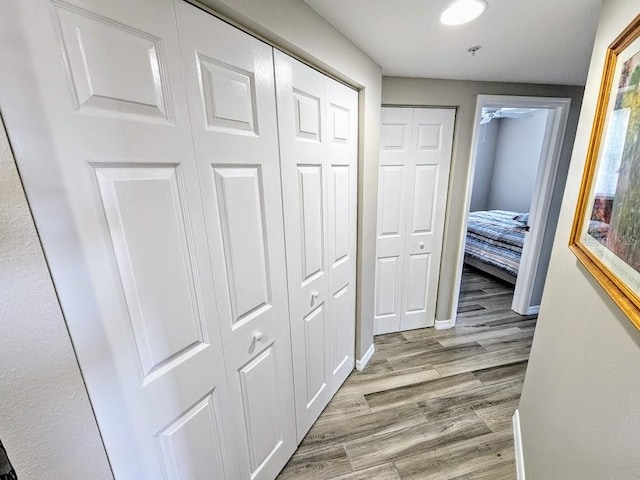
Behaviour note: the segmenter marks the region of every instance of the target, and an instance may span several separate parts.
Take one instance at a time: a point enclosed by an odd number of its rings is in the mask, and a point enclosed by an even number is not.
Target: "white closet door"
[[[405,260],[404,256],[406,225],[406,208],[414,149],[410,148],[413,135],[413,109],[405,108],[383,108],[381,114],[381,147],[380,156],[376,253],[375,306],[374,328],[375,334],[381,334],[401,330],[403,280]]]
[[[288,271],[288,276],[298,440],[301,440],[353,367],[355,296],[355,208],[357,93],[282,53],[275,50],[276,78]]]
[[[295,418],[284,240],[272,48],[239,30],[180,0],[176,0],[180,36],[206,220],[232,403],[232,411],[239,443],[242,479],[273,479],[296,449]]]
[[[357,206],[357,140],[358,118],[358,92],[325,76],[326,106],[325,114],[327,150],[326,177],[328,205],[327,214],[327,224],[328,228],[327,247],[329,276],[328,307],[331,313],[329,352],[327,356],[330,369],[330,391],[332,397],[355,367],[355,315]]]
[[[169,0],[75,0],[71,2],[38,0],[24,1],[3,2],[2,15],[10,13],[21,30],[2,48],[2,59],[19,68],[1,79],[2,109],[60,299],[113,470],[117,480],[238,478],[232,438],[228,395],[217,312],[181,63],[173,2]]]
[[[446,206],[455,114],[454,109],[419,109],[383,108],[379,188],[379,204],[376,279],[376,334],[433,326],[434,322]]]

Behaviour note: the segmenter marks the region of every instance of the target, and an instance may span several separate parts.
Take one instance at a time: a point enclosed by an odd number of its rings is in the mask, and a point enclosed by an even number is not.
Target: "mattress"
[[[465,251],[466,255],[488,265],[501,269],[513,276],[517,276],[527,224],[514,218],[524,215],[516,212],[497,210],[473,212],[469,213]]]

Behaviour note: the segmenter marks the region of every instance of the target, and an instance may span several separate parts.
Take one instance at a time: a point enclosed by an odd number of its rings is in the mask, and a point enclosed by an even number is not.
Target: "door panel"
[[[322,125],[325,120],[325,95],[324,76],[275,50],[277,98],[279,117],[281,160],[287,253],[289,294],[296,405],[297,437],[299,442],[330,399],[329,389],[325,387],[330,381],[324,350],[330,341],[328,328],[315,328],[327,314],[324,308],[328,293],[328,278],[327,257],[324,253],[327,236],[327,198],[325,184],[327,175],[326,146]],[[315,329],[316,337],[309,339],[309,328]]]
[[[185,2],[175,0],[194,139],[217,303],[219,310],[234,424],[239,436],[238,443],[241,471],[239,478],[257,480],[274,478],[296,448],[293,386],[280,177],[272,48]]]
[[[322,165],[300,165],[298,167],[298,189],[301,232],[302,258],[302,272],[303,286],[318,276],[324,274],[324,235],[323,214],[324,208],[322,190]]]
[[[297,437],[299,442],[353,368],[355,300],[352,294],[355,277],[356,166],[357,148],[357,93],[276,50],[275,58],[285,222],[287,249],[288,276],[296,397]]]
[[[246,437],[249,441],[250,476],[255,479],[261,472],[264,467],[268,467],[273,456],[277,454],[284,441],[284,436],[277,423],[272,420],[279,417],[279,376],[275,346],[271,345],[239,370],[244,415],[246,419]]]
[[[451,153],[455,111],[445,109],[433,109],[383,108],[378,205],[378,219],[375,334],[433,326],[435,319],[435,309]]]
[[[413,149],[411,169],[414,185],[409,193],[406,213],[411,220],[407,224],[405,244],[405,269],[404,274],[405,296],[402,310],[401,329],[406,330],[431,326],[435,323],[435,315],[443,236],[449,173],[451,157],[455,111],[451,109],[414,109]]]
[[[376,308],[374,320],[374,334],[381,334],[400,330],[402,314],[401,307],[405,264],[404,259],[405,233],[407,221],[406,208],[408,200],[408,185],[412,185],[413,180],[410,175],[412,154],[411,145],[413,122],[413,109],[397,108],[382,108],[381,145],[379,179],[376,254],[377,258],[375,296],[376,294]]]
[[[231,408],[209,254],[173,4],[171,0],[74,0],[70,2],[36,0],[29,2],[10,1],[15,22],[24,26],[16,38],[6,39],[12,48],[1,46],[3,59],[24,67],[0,79],[3,93],[1,108],[13,144],[25,146],[16,150],[16,157],[113,471],[118,480],[178,478],[237,478],[237,459],[230,416],[221,414]]]
[[[326,168],[328,172],[325,190],[329,199],[327,212],[328,233],[327,250],[330,261],[328,301],[329,316],[328,333],[330,340],[327,345],[327,358],[336,360],[329,361],[330,395],[334,395],[355,367],[355,308],[357,189],[357,160],[358,98],[357,92],[325,76],[325,90],[327,102],[326,126],[327,136],[327,159]]]
[[[222,434],[220,411],[216,399],[216,392],[214,391],[158,434],[159,441],[168,478],[172,480],[199,480],[203,478],[229,478],[223,459],[223,446],[220,441]]]
[[[142,370],[144,382],[153,381],[153,374],[160,369],[167,370],[204,344],[202,313],[198,307],[202,302],[202,293],[195,290],[194,261],[187,238],[192,234],[186,230],[185,213],[182,208],[184,193],[179,190],[176,169],[170,165],[163,167],[139,167],[114,168],[102,167],[95,169],[114,254],[117,263]]]
[[[226,284],[228,288],[234,327],[243,322],[250,321],[252,317],[261,313],[272,305],[268,259],[266,248],[266,227],[264,223],[263,186],[259,168],[255,166],[240,166],[236,167],[212,167],[217,195],[216,202],[221,223],[221,231],[223,239],[225,266],[228,274]]]

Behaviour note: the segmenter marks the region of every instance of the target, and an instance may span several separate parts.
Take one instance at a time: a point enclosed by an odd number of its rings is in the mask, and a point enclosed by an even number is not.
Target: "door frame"
[[[571,98],[494,95],[480,95],[477,99],[471,149],[464,203],[463,222],[464,227],[458,246],[458,258],[452,307],[452,317],[451,326],[455,326],[457,315],[457,306],[459,301],[466,239],[466,227],[468,220],[480,134],[480,122],[483,108],[494,108],[515,107],[548,109],[548,115],[540,159],[537,172],[530,209],[529,225],[545,225],[545,228],[534,228],[525,237],[522,254],[515,287],[512,310],[522,315],[531,315],[539,313],[539,305],[531,306],[531,300],[542,248],[554,188],[567,124]]]

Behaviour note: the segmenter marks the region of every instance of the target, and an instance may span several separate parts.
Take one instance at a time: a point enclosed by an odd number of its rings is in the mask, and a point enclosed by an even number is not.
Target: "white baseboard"
[[[516,410],[513,416],[513,421],[512,419],[513,427],[514,442],[515,452],[516,468],[517,476],[517,480],[525,480],[525,475],[523,455],[523,450],[520,425],[519,412],[520,411]]]
[[[455,320],[453,319],[449,319],[447,320],[435,320],[434,328],[437,330],[441,330],[453,328],[455,325]]]
[[[540,305],[536,305],[538,306],[533,306],[529,307],[527,311],[527,315],[536,315],[538,314],[540,309]]]
[[[356,361],[356,368],[358,371],[362,371],[366,366],[375,352],[375,348],[373,343],[369,348],[364,354],[361,359],[357,360]]]

